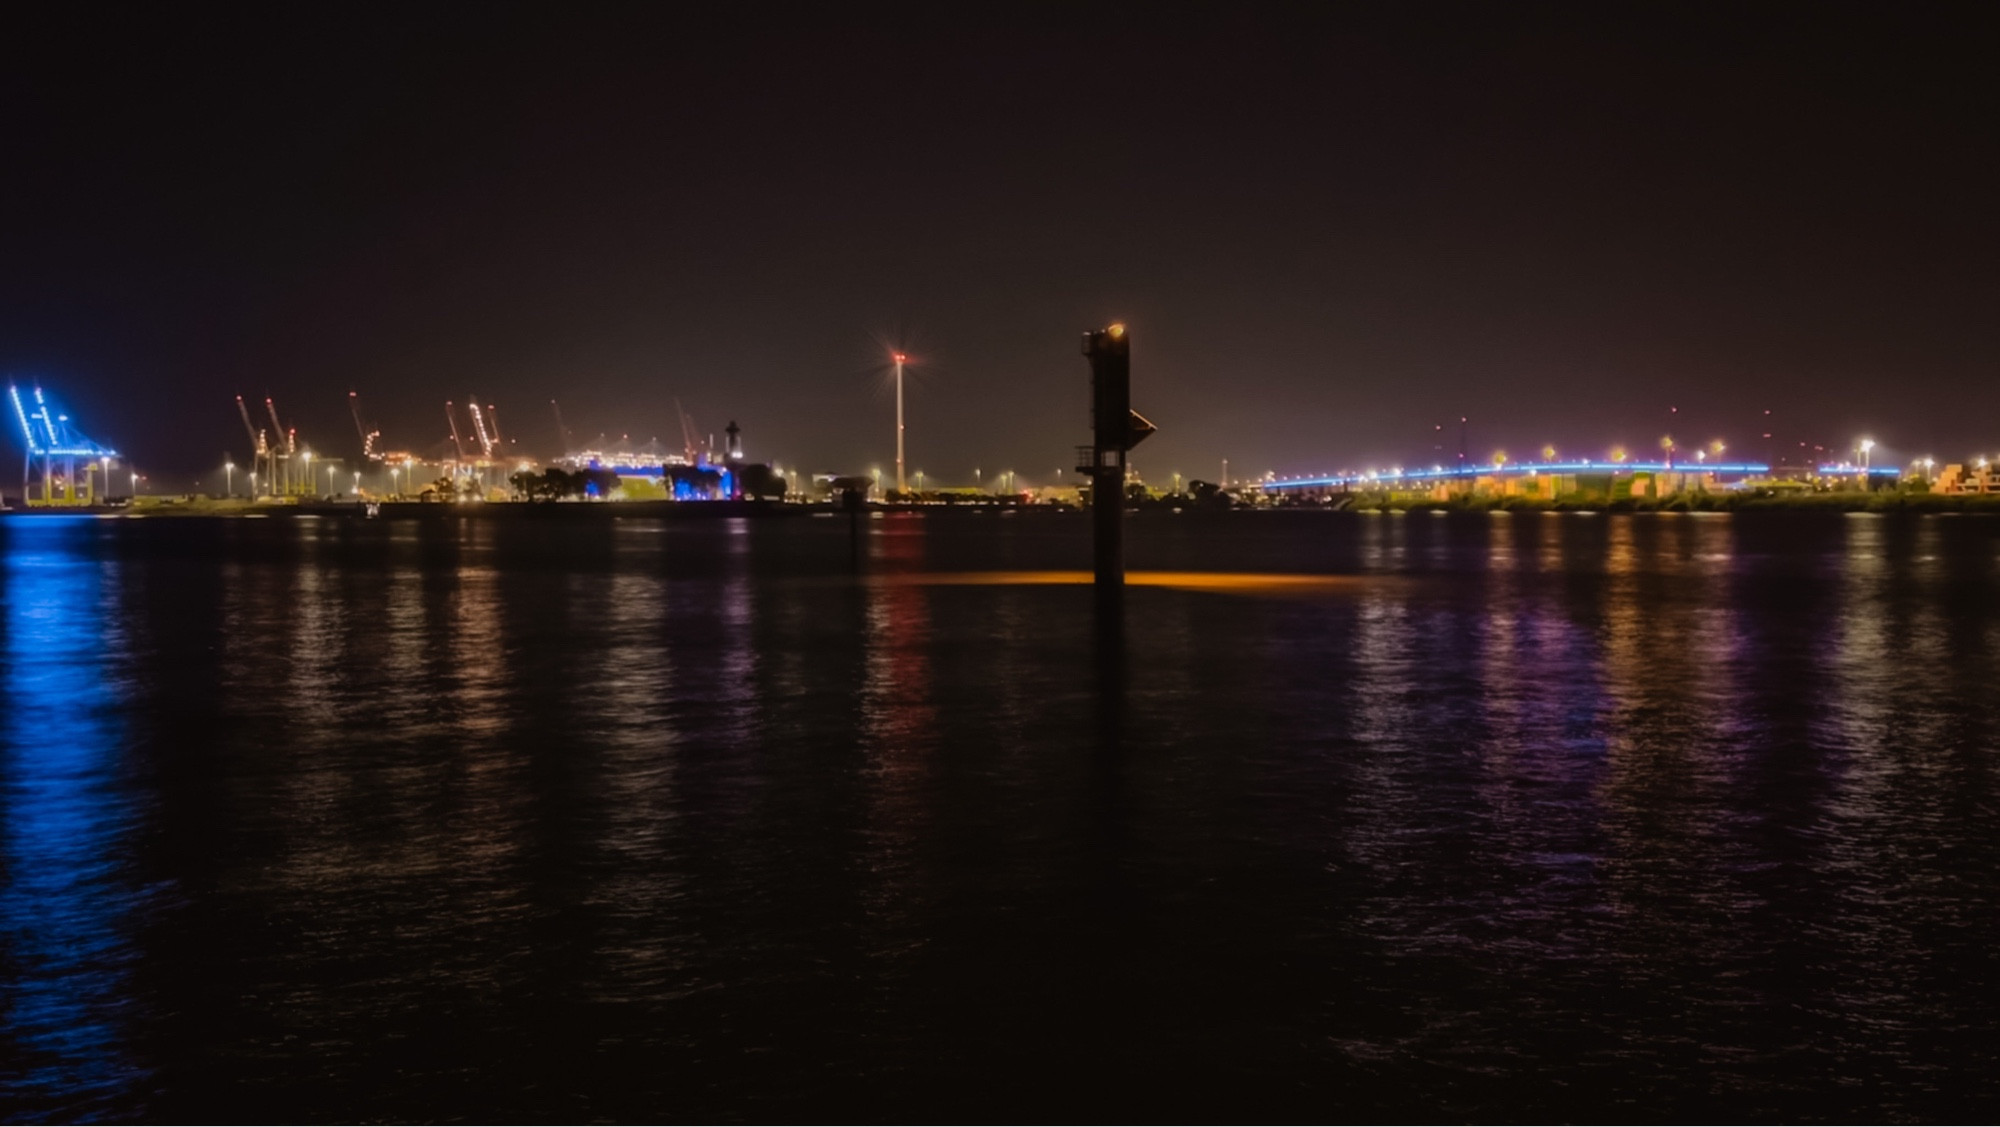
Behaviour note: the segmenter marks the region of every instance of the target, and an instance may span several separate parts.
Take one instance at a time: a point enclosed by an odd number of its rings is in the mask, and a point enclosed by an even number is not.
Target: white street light
[[[899,494],[906,491],[904,470],[905,464],[905,436],[903,379],[906,356],[901,352],[895,352],[893,356],[895,368],[896,394],[896,487]]]

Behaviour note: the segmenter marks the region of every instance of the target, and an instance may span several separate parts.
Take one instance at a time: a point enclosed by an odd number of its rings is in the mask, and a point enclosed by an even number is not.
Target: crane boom
[[[295,432],[289,432],[279,420],[279,416],[275,409],[274,401],[271,397],[267,397],[265,402],[269,416],[272,422],[275,436],[286,439],[285,453],[290,454],[296,453]]]
[[[489,404],[486,410],[486,415],[490,426],[494,445],[502,447],[504,453],[504,444],[498,424],[497,405]]]
[[[243,423],[246,429],[246,434],[254,452],[259,450],[260,444],[256,430],[253,424],[244,399],[240,395],[235,398]]]
[[[350,391],[350,406],[357,431],[363,442],[363,460],[378,461],[382,459],[382,455],[374,450],[374,441],[380,437],[379,430],[369,430],[364,425],[358,409],[358,392]]]
[[[475,435],[480,443],[485,456],[490,458],[493,450],[493,442],[486,426],[482,412],[476,400],[468,404],[468,408],[474,427]]]
[[[683,436],[685,456],[689,465],[699,465],[700,441],[698,431],[693,419],[681,406],[680,401],[676,398],[675,407],[680,419]]]
[[[465,454],[462,441],[451,401],[446,401],[445,408],[455,450],[459,461],[464,462]]]

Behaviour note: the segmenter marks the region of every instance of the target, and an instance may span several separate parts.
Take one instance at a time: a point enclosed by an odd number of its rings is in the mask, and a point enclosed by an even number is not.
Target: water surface
[[[840,521],[5,520],[0,523],[0,1103],[6,1119],[1065,1118],[1963,1119],[2000,1111],[2000,789],[1993,766],[2000,656],[2000,521],[1779,513],[1710,516],[1236,514],[1133,519],[1135,571],[1314,578],[1309,582],[1157,581],[1128,591],[1121,634],[1099,634],[1087,587],[1036,578],[1089,567],[1085,518],[973,515]]]

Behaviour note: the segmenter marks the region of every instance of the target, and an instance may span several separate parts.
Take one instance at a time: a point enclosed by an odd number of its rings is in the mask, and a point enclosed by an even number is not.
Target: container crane
[[[494,448],[494,439],[489,431],[479,406],[475,400],[468,405],[469,412],[484,455],[489,461],[492,457]]]
[[[457,458],[461,465],[465,460],[465,451],[456,420],[454,405],[451,401],[446,401],[445,410]]]
[[[363,459],[367,461],[383,461],[383,454],[375,449],[375,442],[381,435],[379,430],[368,429],[364,424],[358,408],[358,392],[350,391],[350,408],[357,431],[363,443],[362,451]]]
[[[274,443],[272,455],[273,461],[282,460],[283,464],[282,472],[274,467],[273,476],[281,478],[279,492],[289,494],[292,490],[292,484],[290,480],[291,458],[296,452],[296,431],[288,431],[281,422],[272,398],[267,396],[265,404],[274,429]]]
[[[699,432],[694,420],[681,406],[680,401],[676,398],[675,407],[680,419],[683,437],[685,457],[688,465],[699,465],[701,448]]]
[[[99,499],[92,481],[92,463],[102,466],[108,491],[110,461],[118,456],[117,451],[96,443],[78,431],[68,414],[60,411],[38,385],[31,389],[35,407],[31,413],[25,405],[19,387],[10,383],[7,391],[25,440],[22,487],[24,504],[36,504],[28,489],[34,457],[41,456],[42,466],[40,505],[95,505]],[[82,458],[83,470],[80,487],[77,472],[77,461]],[[56,459],[62,459],[59,474]]]
[[[569,453],[571,445],[570,436],[561,416],[559,405],[555,399],[550,400],[558,430],[559,448],[560,453],[565,456]]]
[[[265,475],[264,480],[267,489],[272,482],[274,457],[266,435],[254,426],[244,398],[238,394],[236,401],[252,450],[251,472],[254,478],[261,467]]]

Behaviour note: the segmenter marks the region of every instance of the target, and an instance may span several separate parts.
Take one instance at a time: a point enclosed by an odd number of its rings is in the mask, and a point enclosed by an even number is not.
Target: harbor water
[[[10,518],[0,521],[0,1119],[1055,1119],[1967,1119],[2000,1114],[2000,519],[1790,513],[1721,515],[1148,513],[1130,517],[1123,617],[1100,622],[1090,591],[1088,515],[948,513],[860,518],[475,520]]]

